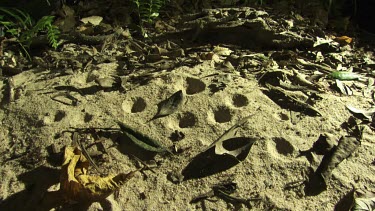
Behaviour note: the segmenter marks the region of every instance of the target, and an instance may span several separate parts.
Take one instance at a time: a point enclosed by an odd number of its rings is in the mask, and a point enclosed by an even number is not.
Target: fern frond
[[[60,33],[60,32],[57,26],[53,25],[48,25],[47,28],[47,37],[50,45],[55,49],[57,49],[57,48],[59,44],[58,40]]]
[[[145,22],[150,22],[155,18],[159,16],[159,12],[163,5],[164,7],[165,3],[165,0],[133,0],[133,2],[136,6],[137,11],[141,20]]]
[[[18,9],[14,8],[10,8],[0,7],[0,21],[1,29],[5,29],[4,32],[13,37],[16,38],[16,42],[18,43],[28,59],[32,59],[28,51],[34,37],[40,32],[46,32],[48,41],[51,46],[56,49],[58,47],[59,43],[58,39],[60,34],[58,27],[53,25],[54,16],[45,16],[40,19],[35,25],[30,15]]]
[[[55,16],[43,16],[35,25],[35,27],[34,25],[30,31],[29,30],[30,35],[35,36],[39,31],[43,31],[43,30],[47,29],[48,26],[52,25],[54,17]]]
[[[28,46],[31,44],[32,38],[36,36],[40,31],[47,31],[47,36],[48,40],[52,47],[57,48],[58,44],[57,38],[58,40],[59,31],[57,27],[53,26],[53,22],[54,16],[43,16],[30,30],[26,31],[21,35],[20,40],[21,42],[26,44]]]
[[[0,21],[0,23],[4,28],[8,29],[13,26],[15,26],[15,23],[8,21]]]
[[[133,2],[136,6],[136,7],[139,11],[140,7],[140,3],[139,0],[133,0]]]

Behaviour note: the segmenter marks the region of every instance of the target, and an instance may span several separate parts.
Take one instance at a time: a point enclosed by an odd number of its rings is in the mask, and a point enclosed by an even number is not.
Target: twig
[[[330,67],[322,65],[309,62],[302,59],[297,59],[298,62],[303,65],[317,68],[322,72],[328,74],[330,74],[335,71],[335,70]]]
[[[156,172],[143,161],[134,155],[132,155],[134,159],[135,158],[138,162],[142,163],[142,165],[145,166],[141,169],[151,170],[150,171],[156,174]]]
[[[14,102],[15,98],[14,85],[14,81],[12,77],[9,77],[8,79],[9,93],[8,92],[9,96],[9,103]]]
[[[80,148],[82,152],[82,153],[87,159],[92,166],[96,169],[98,173],[103,174],[102,172],[92,159],[88,153],[86,149],[83,145],[79,138],[78,139],[78,134],[79,133],[75,132],[73,134],[73,140]]]

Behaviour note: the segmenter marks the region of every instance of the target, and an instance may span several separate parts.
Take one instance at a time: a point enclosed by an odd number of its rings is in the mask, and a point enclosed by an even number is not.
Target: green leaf
[[[14,8],[10,8],[0,7],[0,23],[5,29],[4,31],[13,37],[18,39],[16,40],[19,44],[23,51],[25,51],[26,56],[30,59],[30,56],[27,49],[31,44],[34,37],[38,35],[38,33],[42,32],[46,32],[48,41],[51,46],[56,49],[59,44],[58,38],[60,33],[57,27],[53,25],[54,16],[44,16],[34,24],[34,22],[29,14],[18,9]]]
[[[10,29],[5,31],[10,34],[11,34],[11,35],[16,37],[17,36],[18,36],[20,32],[19,31],[18,29]]]
[[[59,31],[57,26],[49,25],[47,28],[47,35],[49,43],[54,49],[57,49],[58,45],[59,45],[58,40],[59,34],[60,36],[60,31]]]
[[[166,1],[164,0],[133,0],[133,2],[136,6],[136,9],[141,20],[146,22],[150,22],[155,18],[159,16],[159,12],[162,7],[163,6],[164,6]]]
[[[360,78],[361,76],[358,74],[352,72],[340,71],[335,71],[328,75],[329,79],[330,78],[342,80],[356,80]]]
[[[14,19],[15,19],[15,23],[16,23],[20,24],[23,29],[28,29],[32,27],[33,23],[33,21],[30,15],[18,9],[14,8],[10,8],[0,7],[0,12],[2,12]]]

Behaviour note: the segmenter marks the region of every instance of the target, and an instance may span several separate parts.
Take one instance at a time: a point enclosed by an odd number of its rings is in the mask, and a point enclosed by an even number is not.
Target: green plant
[[[52,24],[53,22],[54,16],[43,16],[31,29],[27,30],[21,34],[20,39],[21,43],[26,43],[27,46],[30,46],[33,37],[35,37],[39,32],[46,31],[47,33],[47,38],[51,46],[56,49],[59,45],[58,41],[58,37],[60,33],[58,27]]]
[[[49,43],[52,47],[56,49],[59,45],[58,38],[60,33],[57,26],[53,25],[54,16],[45,16],[40,19],[35,23],[29,14],[18,9],[14,8],[10,8],[0,7],[0,26],[3,26],[4,30],[4,35],[7,37],[13,38],[21,47],[25,53],[30,60],[30,56],[27,49],[29,48],[33,41],[33,38],[37,36],[41,32],[47,33],[47,38]]]
[[[165,5],[166,1],[167,0],[132,0],[135,5],[136,11],[137,12],[140,19],[142,25],[142,22],[152,22],[155,18],[159,16],[159,14],[161,7]]]

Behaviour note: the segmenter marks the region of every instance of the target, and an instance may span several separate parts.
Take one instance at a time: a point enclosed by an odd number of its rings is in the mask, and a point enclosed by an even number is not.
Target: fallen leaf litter
[[[115,118],[116,111],[101,100],[101,113],[110,113],[107,117],[120,128],[100,131],[113,139],[123,136],[137,146],[139,150],[159,154],[171,168],[179,167],[177,172],[181,172],[182,177],[177,178],[178,183],[196,185],[203,181],[210,182],[203,177],[216,178],[211,186],[216,196],[231,204],[239,203],[248,208],[254,206],[260,209],[288,207],[285,203],[277,201],[277,197],[267,190],[273,190],[273,185],[264,177],[279,173],[272,171],[261,173],[266,166],[259,167],[260,155],[264,155],[269,159],[283,160],[285,155],[276,149],[277,153],[267,157],[259,148],[273,149],[268,129],[256,118],[240,118],[242,113],[250,114],[246,109],[257,112],[261,116],[262,111],[268,112],[267,121],[271,120],[276,113],[254,108],[259,105],[251,105],[251,99],[236,114],[239,123],[229,124],[234,122],[232,107],[221,107],[210,114],[210,103],[219,102],[227,103],[226,97],[236,91],[244,90],[244,97],[253,91],[241,85],[262,86],[256,100],[263,102],[259,107],[269,104],[279,112],[300,113],[299,122],[289,125],[304,124],[312,118],[325,118],[329,109],[322,104],[326,92],[333,91],[328,88],[327,83],[336,83],[342,95],[355,95],[362,83],[366,82],[366,87],[372,87],[368,74],[351,72],[338,65],[316,64],[314,60],[324,61],[326,55],[323,48],[350,51],[351,38],[343,36],[336,39],[299,35],[292,31],[288,32],[281,31],[267,13],[248,8],[218,9],[206,10],[198,15],[196,19],[181,25],[192,33],[176,32],[183,39],[202,43],[209,42],[214,45],[202,48],[206,53],[197,54],[191,48],[188,52],[182,43],[163,42],[164,35],[157,38],[158,44],[156,48],[136,39],[122,43],[127,46],[127,58],[122,67],[128,72],[122,75],[109,71],[94,75],[92,68],[101,68],[102,61],[108,61],[113,55],[103,58],[93,57],[83,65],[79,65],[70,59],[78,46],[73,44],[67,44],[62,49],[63,57],[59,58],[62,69],[69,67],[72,71],[67,71],[63,74],[70,82],[66,84],[56,80],[53,90],[54,105],[68,106],[80,108],[82,112],[91,112],[81,108],[98,95],[107,100],[106,95],[112,92],[125,92],[125,95],[136,96],[135,92],[145,86],[151,89],[143,92],[144,109],[127,108],[135,98],[125,96],[122,107],[127,118]],[[79,202],[100,201],[116,191],[134,176],[137,171],[150,170],[159,177],[167,175],[162,166],[156,162],[162,173],[152,169],[144,161],[136,156],[133,158],[143,165],[142,169],[110,176],[103,176],[90,175],[89,165],[101,170],[82,143],[78,143],[80,149],[65,144],[63,165],[61,167],[60,190],[55,192],[65,200]],[[309,152],[323,155],[322,160],[305,183],[306,191],[295,193],[318,196],[324,191],[331,194],[343,193],[349,185],[343,181],[345,189],[339,189],[335,192],[332,180],[332,172],[344,173],[340,169],[343,160],[356,159],[351,157],[354,152],[364,150],[360,143],[374,144],[367,139],[363,139],[349,134],[336,133],[337,144],[328,144],[326,148],[318,149],[315,144]],[[217,184],[221,181],[215,177],[224,175],[230,179],[240,180],[241,189],[252,189],[242,177],[243,174],[250,174],[253,179],[260,182],[269,188],[255,187],[261,193],[253,199],[231,196],[234,191]],[[260,45],[266,49],[303,48],[313,47],[321,51],[311,60],[300,55],[293,58],[287,53],[272,57],[254,52],[245,52],[234,45],[252,48]],[[31,100],[28,96],[38,93],[32,91],[27,94],[21,91],[31,85],[21,75],[10,78],[7,85],[9,91],[8,106],[24,111],[17,106],[25,105],[23,99]],[[111,50],[107,44],[122,35],[124,30],[116,30],[112,34],[98,37],[82,34],[76,36],[85,44],[101,44],[100,54]],[[177,134],[175,148],[193,147],[193,151],[181,152],[193,159],[186,163],[186,159],[164,156],[174,154],[163,137],[172,137],[173,132]],[[190,109],[196,113],[190,118],[185,118],[181,133],[174,128],[174,122],[165,122]],[[373,129],[372,109],[362,110],[350,105],[345,106],[350,112],[362,115],[359,119],[365,119]],[[371,207],[373,203],[370,193],[364,203],[358,201],[364,198],[357,197],[355,207]],[[53,124],[46,114],[41,120],[35,121],[42,127],[49,127]],[[177,64],[208,69],[202,73],[198,68],[189,73]],[[205,101],[197,101],[199,95],[206,94],[206,86],[209,82],[210,93]],[[192,144],[191,135],[200,140],[203,133],[210,137],[197,144]],[[202,122],[208,122],[213,129],[208,135],[201,127]],[[290,141],[292,147],[306,148],[306,143],[302,144],[296,135],[297,142]],[[178,198],[180,205],[191,200],[195,201],[191,194],[189,199]],[[172,94],[166,97],[165,90],[156,90],[154,86],[162,86]],[[67,119],[62,118],[63,125],[84,125],[76,122],[63,122]],[[90,24],[100,24],[102,19],[94,17]],[[216,142],[211,143],[220,131],[225,132]],[[245,170],[244,165],[248,165],[260,175]],[[133,71],[133,70],[152,67],[155,71]],[[152,104],[157,110],[148,111],[150,101],[157,104]],[[92,83],[86,86],[84,79],[92,77]],[[350,85],[339,83],[344,80],[355,81]],[[329,125],[344,120],[338,116],[337,121],[330,120]],[[230,39],[228,32],[234,32],[236,39]],[[129,185],[140,184],[134,177]],[[187,107],[192,102],[201,109]],[[187,165],[171,165],[177,160]],[[205,117],[199,116],[197,111],[209,114]],[[250,38],[240,34],[255,34]],[[94,122],[101,122],[96,114]],[[222,165],[225,158],[230,165]],[[174,86],[163,86],[173,81]],[[160,127],[157,133],[149,131]],[[235,16],[244,17],[236,22]],[[139,202],[130,201],[132,207]],[[148,199],[147,189],[143,198]],[[217,14],[233,14],[226,17]],[[237,133],[236,131],[240,126],[245,126]],[[270,166],[278,168],[274,161]],[[285,169],[286,174],[293,176],[289,171]],[[321,205],[312,205],[318,210]],[[71,35],[67,42],[73,42]],[[191,132],[193,127],[199,132]],[[194,189],[195,193],[204,191]],[[265,196],[262,191],[267,192],[269,196]],[[166,30],[175,30],[174,26]],[[162,72],[166,68],[170,73]],[[365,179],[369,180],[368,175],[364,175]],[[221,35],[212,39],[213,35]],[[224,205],[216,205],[222,209]],[[297,205],[302,209],[305,205]],[[230,182],[231,187],[236,183]]]

